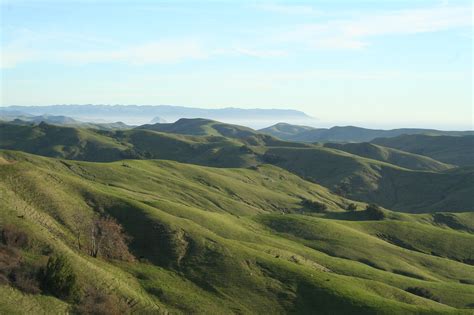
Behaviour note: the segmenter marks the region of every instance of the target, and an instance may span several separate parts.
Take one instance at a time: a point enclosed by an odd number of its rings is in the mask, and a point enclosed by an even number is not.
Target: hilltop
[[[310,142],[368,142],[378,138],[387,138],[396,137],[402,135],[413,135],[417,134],[430,135],[448,135],[453,136],[474,135],[474,131],[444,131],[429,129],[405,128],[388,130],[374,129],[370,129],[352,126],[338,126],[327,129],[328,128],[310,128],[302,126],[283,125],[288,130],[293,130],[293,132],[280,132],[281,126],[276,125],[260,130],[261,131],[287,141]]]
[[[139,126],[137,129],[147,129],[162,132],[180,134],[202,136],[218,136],[234,138],[243,138],[257,135],[257,132],[250,128],[241,126],[223,123],[207,119],[200,118],[188,119],[182,118],[173,123],[159,123]]]
[[[281,139],[286,140],[292,140],[296,136],[300,134],[306,133],[306,132],[315,130],[317,129],[312,127],[306,126],[294,125],[286,123],[278,123],[274,125],[266,128],[264,128],[259,130],[260,133],[268,134]]]

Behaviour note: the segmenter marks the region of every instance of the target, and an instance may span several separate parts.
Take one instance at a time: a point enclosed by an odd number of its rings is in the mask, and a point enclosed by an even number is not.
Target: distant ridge
[[[150,122],[155,117],[159,117],[168,122],[173,122],[181,118],[195,118],[200,117],[230,123],[245,125],[254,128],[260,128],[282,121],[299,124],[306,124],[314,122],[314,118],[300,111],[288,109],[246,109],[229,107],[225,108],[215,109],[194,108],[190,107],[165,105],[95,105],[88,104],[84,105],[61,105],[39,106],[11,106],[0,108],[0,116],[12,112],[38,116],[39,115],[46,115],[67,116],[74,119],[91,121],[98,120],[104,120],[108,122],[122,121],[128,124],[142,124]]]
[[[372,141],[372,143],[416,154],[421,154],[443,162],[463,166],[470,166],[474,165],[474,134],[461,137],[437,136],[436,137],[425,135],[403,135],[391,138],[378,138]]]
[[[279,138],[283,140],[291,141],[306,142],[368,142],[378,138],[389,138],[404,135],[413,135],[418,134],[434,136],[446,135],[453,136],[474,135],[474,131],[444,131],[432,129],[408,128],[404,128],[388,130],[376,129],[370,129],[353,126],[337,126],[330,128],[321,128],[317,129],[311,127],[299,126],[280,123],[260,130],[259,131]],[[288,132],[290,130],[293,132]]]

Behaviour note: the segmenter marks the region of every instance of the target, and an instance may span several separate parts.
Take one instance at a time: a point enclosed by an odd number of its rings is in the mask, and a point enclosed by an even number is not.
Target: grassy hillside
[[[370,157],[388,160],[391,164],[363,157],[338,150],[317,145],[287,142],[269,136],[257,134],[249,137],[195,136],[140,129],[105,131],[55,126],[44,124],[36,126],[21,126],[4,123],[0,125],[0,148],[18,150],[51,157],[91,161],[117,161],[123,159],[163,159],[206,166],[252,168],[262,164],[274,164],[313,182],[321,184],[337,193],[362,201],[375,202],[385,207],[406,212],[469,211],[474,208],[470,196],[474,189],[471,170],[433,172],[448,166],[429,159],[387,149],[381,150]],[[414,171],[394,164],[409,166],[414,169],[423,167],[431,171]]]
[[[474,195],[474,170],[470,168],[448,170],[443,172],[419,171],[403,168],[387,163],[360,157],[341,151],[328,148],[314,146],[305,148],[286,148],[282,147],[270,148],[265,152],[264,159],[270,163],[281,167],[306,179],[320,184],[342,195],[358,200],[377,203],[387,208],[405,212],[414,212],[457,211],[457,212],[470,211],[474,210],[474,203],[470,196]]]
[[[0,160],[1,226],[14,226],[28,234],[31,243],[18,251],[28,260],[43,261],[54,252],[67,255],[82,286],[92,285],[126,303],[132,312],[177,313],[300,313],[347,314],[472,314],[474,290],[474,273],[470,253],[474,252],[474,234],[468,231],[474,220],[472,213],[450,214],[451,219],[436,218],[432,215],[399,214],[384,210],[384,220],[369,220],[364,211],[347,212],[343,210],[351,201],[333,194],[326,189],[273,166],[263,165],[253,169],[234,169],[212,168],[167,161],[144,161],[130,160],[111,163],[97,163],[59,160],[10,151],[2,151]],[[108,214],[117,219],[132,240],[129,246],[137,261],[131,262],[93,258],[78,249],[75,234],[76,215],[81,214],[85,223],[93,214]],[[41,293],[23,294],[13,283],[0,284],[0,290],[10,298],[0,300],[0,313],[26,311],[60,313],[71,304]],[[327,205],[328,211],[318,214],[304,206],[304,199]],[[431,294],[429,299],[410,293],[411,288],[421,288]],[[361,210],[364,204],[356,203]]]
[[[253,129],[241,126],[222,123],[212,120],[199,118],[191,119],[182,118],[174,123],[159,123],[151,125],[144,125],[137,128],[169,133],[202,136],[221,136],[235,138],[242,138],[258,134]]]
[[[465,166],[474,165],[474,135],[458,137],[448,136],[409,135],[405,135],[393,138],[383,138],[372,140],[373,143],[413,153],[424,155],[443,162],[456,165]]]
[[[418,134],[429,135],[448,135],[452,136],[473,135],[474,132],[470,131],[444,131],[428,129],[403,128],[390,130],[370,129],[352,126],[338,126],[327,129],[325,128],[307,128],[302,126],[290,125],[286,125],[283,127],[287,130],[291,130],[291,132],[281,132],[278,124],[261,130],[268,134],[269,134],[287,141],[310,142],[367,142],[379,137],[387,138],[396,137],[402,135],[414,135]]]
[[[0,147],[7,149],[14,149],[46,156],[83,160],[106,161],[121,159],[125,157],[123,153],[130,149],[129,145],[121,143],[115,139],[109,137],[107,133],[100,133],[96,130],[51,125],[44,123],[37,125],[24,125],[9,123],[0,123]]]
[[[196,136],[177,133],[161,132],[148,129],[114,130],[101,130],[49,125],[45,123],[37,125],[21,125],[9,123],[0,123],[0,148],[18,150],[45,156],[78,160],[93,161],[115,161],[127,158],[144,159],[166,159],[203,165],[226,167],[245,167],[257,164],[258,154],[252,150],[249,146],[278,146],[303,147],[307,145],[295,143],[288,143],[266,135],[261,135],[254,132],[249,135],[244,132],[241,137],[236,133],[230,137],[226,137],[219,135]],[[223,132],[232,125],[221,124],[225,127],[219,126],[214,127]],[[187,121],[191,124],[187,130],[193,130],[196,124],[193,119]]]
[[[370,143],[362,142],[364,143],[349,143],[345,144],[337,143],[327,143],[323,145],[326,147],[336,149],[360,156],[388,163],[409,169],[418,170],[443,171],[454,167],[451,165],[440,162],[428,157],[399,150],[385,147]]]
[[[291,140],[295,136],[304,132],[309,131],[317,129],[312,127],[306,126],[295,125],[284,123],[279,123],[272,126],[258,130],[262,133],[268,134],[281,139],[286,140]]]

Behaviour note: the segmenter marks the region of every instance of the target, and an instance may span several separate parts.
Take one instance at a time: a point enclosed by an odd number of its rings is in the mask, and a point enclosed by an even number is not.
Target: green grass
[[[474,135],[459,136],[433,135],[403,135],[393,138],[386,138],[376,139],[372,141],[373,143],[417,154],[421,154],[445,163],[462,166],[470,166],[474,165]]]
[[[290,313],[373,314],[423,314],[472,313],[474,289],[468,282],[474,280],[474,266],[464,262],[474,250],[474,235],[467,230],[474,225],[472,214],[453,214],[454,218],[393,213],[387,210],[387,218],[382,221],[357,220],[359,213],[348,214],[341,210],[354,201],[335,195],[327,189],[274,166],[264,165],[253,169],[204,167],[171,161],[131,160],[108,163],[98,163],[60,160],[11,151],[0,151],[1,224],[13,224],[26,231],[36,242],[26,251],[45,258],[40,248],[46,247],[69,256],[82,284],[91,283],[128,301],[134,312],[209,313]],[[77,251],[73,234],[73,214],[79,212],[89,215],[101,209],[115,217],[132,237],[131,250],[142,261],[134,263],[106,261],[89,257]],[[51,297],[21,295],[23,300],[18,303],[1,302],[0,312],[25,312],[34,305],[38,310],[49,300],[54,301],[49,311],[59,313],[64,310],[65,304]],[[326,214],[302,213],[301,202],[302,198],[315,200],[327,205],[330,212]],[[409,287],[424,287],[440,298],[439,303],[403,291]],[[18,292],[3,285],[3,292]],[[360,210],[365,204],[356,202]]]
[[[385,207],[399,211],[416,213],[442,211],[467,212],[474,210],[474,205],[470,196],[474,195],[474,177],[472,168],[456,168],[441,172],[427,171],[418,171],[400,167],[395,165],[358,156],[338,150],[322,147],[314,146],[303,148],[288,148],[282,147],[268,148],[265,153],[267,161],[311,181],[316,182],[338,193],[353,199],[377,203]]]
[[[415,170],[438,171],[444,171],[453,168],[454,166],[440,162],[428,157],[399,150],[385,147],[370,143],[349,143],[345,144],[335,143],[327,143],[323,146],[343,151],[363,157],[388,163],[405,168]]]

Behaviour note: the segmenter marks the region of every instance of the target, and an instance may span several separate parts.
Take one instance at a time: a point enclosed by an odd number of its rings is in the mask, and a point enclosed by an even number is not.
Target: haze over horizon
[[[1,1],[2,26],[0,42],[1,58],[1,105],[104,104],[166,104],[205,108],[270,108],[299,110],[319,119],[322,125],[349,124],[374,128],[412,127],[462,130],[473,129],[472,62],[472,5],[470,1],[405,1],[354,3],[350,1],[262,2],[186,2],[142,1],[132,4],[114,1],[76,1],[66,4],[59,1],[30,1]]]

